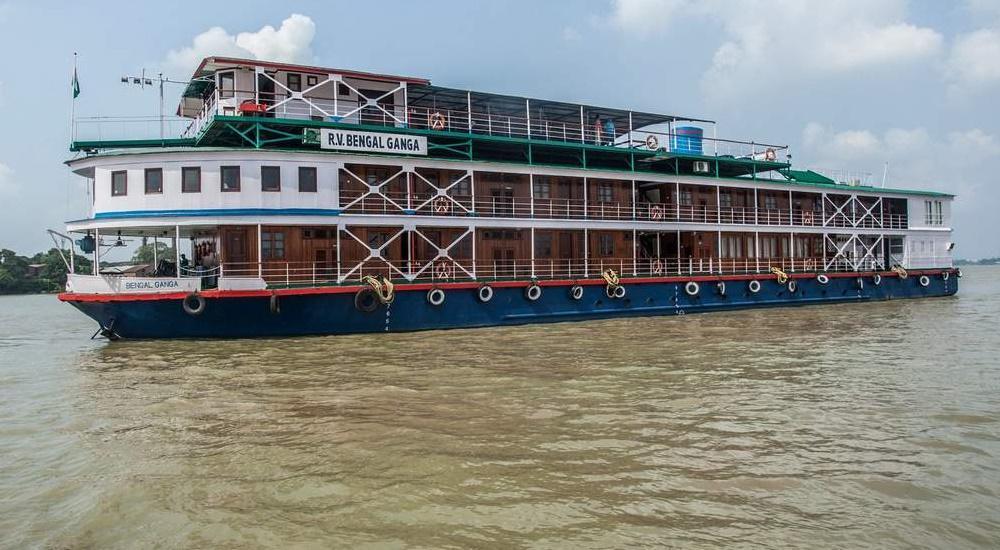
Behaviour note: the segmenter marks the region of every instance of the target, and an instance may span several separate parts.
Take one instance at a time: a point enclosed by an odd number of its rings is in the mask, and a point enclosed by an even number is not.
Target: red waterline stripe
[[[238,298],[280,296],[311,295],[354,293],[367,286],[361,285],[259,290],[206,290],[199,293],[207,299],[220,298]],[[183,299],[188,293],[134,294],[88,294],[65,292],[58,295],[58,299],[65,302],[115,302],[177,300]],[[752,274],[750,275],[716,275],[620,278],[621,284],[672,283],[730,281],[768,280],[774,279],[774,274]],[[404,283],[395,285],[396,291],[421,291],[437,288],[445,290],[475,289],[484,284],[483,282],[458,282],[454,283]],[[604,279],[560,279],[537,281],[538,285],[543,287],[604,285]],[[889,271],[873,272],[838,272],[826,274],[831,278],[869,277],[879,274],[885,277],[895,277],[896,273]],[[529,281],[497,281],[488,284],[494,288],[527,287],[533,283]],[[957,268],[937,270],[916,270],[908,271],[909,276],[936,275],[944,273],[956,273]],[[801,279],[815,278],[817,274],[811,273],[790,273],[788,278]]]

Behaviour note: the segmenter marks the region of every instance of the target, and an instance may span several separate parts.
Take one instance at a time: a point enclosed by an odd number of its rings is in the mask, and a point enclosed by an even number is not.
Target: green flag
[[[80,87],[76,69],[74,66],[74,71],[72,81],[72,88],[73,98],[76,99],[80,94]]]

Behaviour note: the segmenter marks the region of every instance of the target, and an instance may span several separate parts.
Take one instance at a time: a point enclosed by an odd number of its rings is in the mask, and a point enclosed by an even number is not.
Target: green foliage
[[[145,264],[154,265],[154,244],[151,242],[139,246],[136,250],[131,261],[134,264]],[[157,260],[162,259],[174,260],[175,256],[175,249],[171,247],[165,242],[156,242],[156,256]]]
[[[38,253],[31,257],[20,256],[8,249],[0,250],[0,294],[12,294],[50,292],[61,291],[65,286],[68,271],[57,249],[53,248],[46,252]],[[74,259],[77,272],[90,273],[92,266],[91,260],[84,256],[76,255]]]

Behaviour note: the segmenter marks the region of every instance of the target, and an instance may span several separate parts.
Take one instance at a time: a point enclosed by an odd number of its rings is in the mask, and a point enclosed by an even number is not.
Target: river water
[[[51,296],[0,297],[0,547],[94,548],[405,547],[599,548],[645,546],[883,547],[997,547],[1000,534],[1000,268],[968,268],[958,297],[526,327],[387,335],[235,341],[89,341],[95,325]]]

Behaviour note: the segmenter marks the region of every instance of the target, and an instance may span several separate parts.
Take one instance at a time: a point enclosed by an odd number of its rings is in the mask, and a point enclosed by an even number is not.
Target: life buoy
[[[812,271],[815,267],[815,261],[811,258],[804,261],[804,269],[807,271]]]
[[[655,259],[651,265],[651,270],[652,274],[657,275],[661,275],[663,272],[663,262],[659,259]]]
[[[270,297],[269,304],[270,314],[280,314],[280,303],[279,296],[274,293]]]
[[[478,292],[478,298],[480,302],[485,303],[489,302],[494,296],[494,291],[492,287],[484,284],[479,287]]]
[[[814,220],[814,216],[812,211],[802,211],[802,221],[803,225],[813,225]]]
[[[961,269],[957,269],[959,270],[956,270],[956,277],[961,278],[962,278],[963,274]]]
[[[375,291],[370,287],[361,288],[355,295],[354,304],[357,310],[366,313],[371,313],[378,307],[379,301]]]
[[[789,280],[787,284],[787,288],[788,292],[793,294],[796,292],[797,288],[797,282],[794,280]]]
[[[827,275],[823,274],[819,274],[816,278],[818,283],[822,284],[820,285],[825,285],[829,283],[829,278]]]
[[[748,290],[752,293],[757,294],[761,289],[761,283],[757,280],[751,280],[748,285]]]
[[[716,289],[717,293],[721,296],[725,296],[726,294],[726,285],[724,281],[719,281],[716,285]]]
[[[623,299],[626,295],[626,289],[623,285],[619,285],[614,288],[613,292],[611,297],[618,299]]]
[[[444,291],[438,288],[433,288],[428,291],[426,298],[429,303],[434,306],[439,306],[443,304],[445,300],[445,295]]]
[[[950,276],[950,273],[947,271],[945,271],[941,273],[942,280],[946,281],[949,280]]]
[[[434,200],[434,211],[437,213],[449,213],[452,209],[452,201],[445,196],[441,196]]]
[[[443,130],[446,125],[446,118],[441,112],[435,112],[429,116],[429,121],[430,125],[433,130]]]
[[[876,286],[880,286],[882,279],[880,274],[877,273],[873,275],[873,284]]]
[[[695,281],[688,281],[685,285],[684,289],[685,289],[686,294],[693,297],[698,295],[700,291],[700,285]]]
[[[657,137],[654,135],[648,135],[646,139],[646,145],[649,150],[657,150],[659,146]]]
[[[540,286],[536,284],[532,284],[525,288],[524,292],[525,298],[531,301],[535,301],[539,299],[542,294],[542,290]]]
[[[921,275],[918,280],[920,286],[924,287],[928,287],[930,283],[930,278],[925,275]]]
[[[182,309],[188,314],[194,316],[200,315],[204,310],[206,306],[206,301],[199,293],[192,293],[187,295],[186,295],[182,302]]]
[[[583,287],[579,285],[575,285],[570,288],[570,297],[574,300],[578,300],[582,299],[584,292]]]
[[[445,261],[441,261],[436,264],[435,271],[436,277],[439,279],[449,279],[452,275],[451,264]]]
[[[776,151],[772,148],[768,148],[765,152],[764,157],[766,161],[775,161],[776,159]]]
[[[857,277],[856,280],[856,284],[858,289],[860,290],[864,290],[864,279],[861,277]]]
[[[664,215],[664,210],[662,206],[658,205],[654,205],[650,207],[649,212],[650,219],[655,220],[662,220]]]

